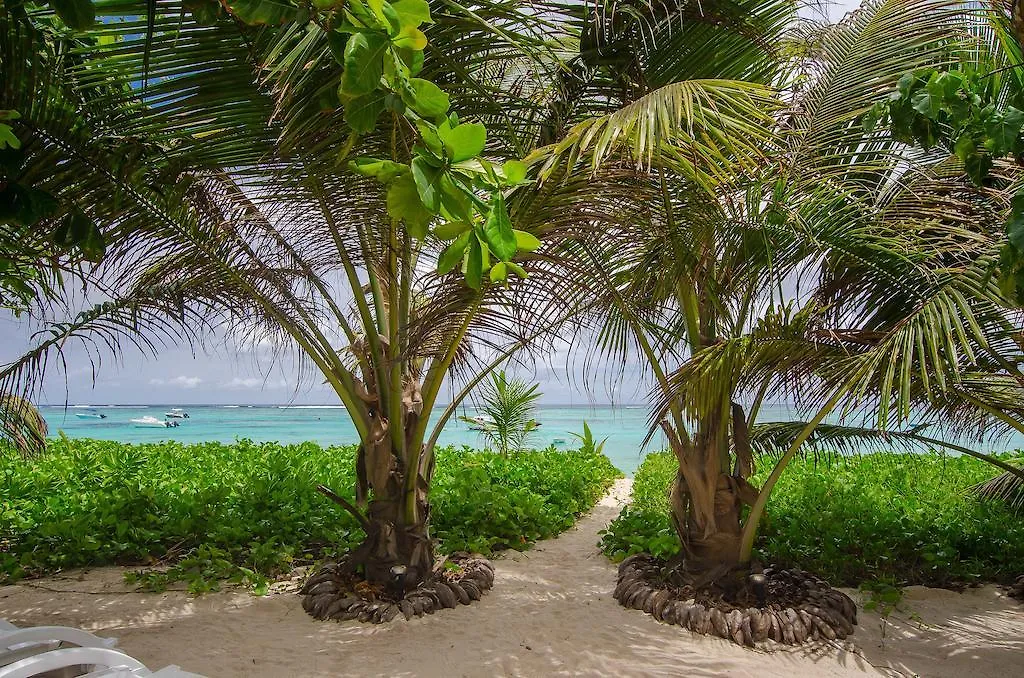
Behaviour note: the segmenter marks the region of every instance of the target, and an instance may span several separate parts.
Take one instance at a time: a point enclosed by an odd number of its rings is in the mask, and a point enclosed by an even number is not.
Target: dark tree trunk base
[[[403,617],[407,620],[443,609],[466,605],[477,600],[494,585],[494,569],[490,562],[481,556],[467,553],[455,553],[446,560],[458,567],[437,571],[417,587],[400,595],[384,586],[372,584],[349,572],[339,564],[327,564],[307,580],[300,592],[303,597],[303,607],[307,613],[318,619],[339,621],[354,620],[379,624]]]
[[[849,596],[831,587],[824,581],[802,570],[764,568],[763,601],[757,601],[757,594],[747,587],[729,590],[712,585],[694,590],[692,586],[678,583],[678,579],[664,574],[665,563],[649,555],[642,554],[628,557],[619,566],[618,583],[613,595],[624,607],[642,610],[664,623],[677,624],[694,632],[721,637],[748,646],[768,640],[794,645],[817,639],[842,639],[853,633],[856,623],[856,606]]]

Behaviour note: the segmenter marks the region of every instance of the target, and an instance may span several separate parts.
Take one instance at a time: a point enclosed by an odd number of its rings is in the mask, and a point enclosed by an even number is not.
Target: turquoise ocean
[[[169,440],[190,443],[209,441],[232,442],[241,438],[265,442],[295,443],[313,441],[325,446],[357,443],[355,430],[342,407],[327,405],[222,405],[152,404],[148,405],[97,405],[45,406],[41,408],[52,436],[64,434],[72,438],[90,438],[131,443],[155,442]],[[648,409],[645,405],[603,406],[564,406],[547,405],[539,407],[537,417],[542,426],[527,440],[530,447],[542,448],[551,445],[564,449],[574,447],[577,442],[572,433],[581,433],[585,420],[598,439],[607,438],[604,451],[616,466],[630,474],[636,469],[646,452],[664,448],[664,438],[659,432],[645,448],[641,446],[648,431]],[[481,447],[483,443],[480,433],[469,429],[466,423],[453,416],[440,436],[440,444]],[[1024,436],[1014,435],[981,442],[957,441],[971,448],[985,452],[1024,448]],[[190,415],[175,428],[139,427],[130,420],[148,416],[163,420],[172,407],[180,407]],[[760,412],[759,421],[781,421],[794,419],[796,413],[785,405],[765,405]],[[475,410],[468,406],[459,410],[458,415],[474,416]],[[77,414],[104,414],[105,418],[79,418]]]

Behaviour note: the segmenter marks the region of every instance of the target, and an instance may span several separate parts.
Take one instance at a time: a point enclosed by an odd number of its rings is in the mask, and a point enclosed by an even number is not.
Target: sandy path
[[[316,622],[304,614],[295,595],[273,595],[259,599],[237,591],[192,598],[183,593],[141,594],[130,592],[121,581],[121,568],[109,568],[0,588],[0,615],[20,625],[59,624],[79,626],[118,637],[122,648],[154,669],[172,663],[209,676],[556,676],[560,675],[659,676],[816,676],[879,675],[872,663],[889,675],[960,676],[1024,676],[1024,609],[989,587],[964,594],[913,589],[908,594],[909,605],[933,628],[921,630],[898,620],[888,627],[885,649],[879,648],[880,619],[866,613],[856,634],[857,646],[821,645],[798,650],[754,651],[655,622],[649,615],[623,609],[611,598],[615,569],[596,549],[597,533],[615,516],[628,492],[628,481],[620,481],[609,495],[572,530],[527,552],[498,559],[496,587],[479,603],[408,622],[375,627],[352,622],[341,624]]]

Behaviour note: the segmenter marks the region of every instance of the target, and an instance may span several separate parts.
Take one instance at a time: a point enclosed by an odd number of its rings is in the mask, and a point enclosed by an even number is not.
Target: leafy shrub
[[[12,454],[0,455],[0,581],[12,581],[72,567],[111,564],[173,565],[169,570],[144,573],[135,578],[145,587],[157,590],[182,579],[196,592],[214,588],[217,580],[234,579],[260,590],[267,578],[287,569],[293,563],[340,556],[364,537],[353,518],[314,489],[321,482],[353,501],[355,446],[323,448],[313,443],[286,445],[246,441],[185,445],[172,442],[136,445],[105,441],[63,439],[51,441],[47,454],[28,461]],[[503,547],[526,548],[532,541],[563,531],[601,495],[619,473],[601,454],[550,450],[529,452],[503,458],[467,449],[439,448],[432,500],[434,532],[442,552],[467,548],[485,553]]]
[[[953,457],[932,453],[920,455],[875,454],[843,458],[828,464],[796,459],[785,471],[770,499],[757,546],[762,561],[806,568],[836,584],[855,586],[864,581],[890,581],[902,585],[956,586],[977,581],[1008,582],[1024,571],[1024,526],[1002,504],[976,500],[965,490],[998,472],[992,466],[968,457]],[[643,550],[664,556],[678,552],[679,545],[668,516],[667,490],[677,468],[671,453],[648,454],[634,479],[633,503],[610,525],[601,542],[602,550],[615,560]],[[753,483],[760,484],[771,469],[763,469]]]

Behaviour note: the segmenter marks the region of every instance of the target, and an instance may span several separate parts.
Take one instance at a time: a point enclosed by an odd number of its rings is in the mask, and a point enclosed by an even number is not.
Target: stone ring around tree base
[[[646,554],[638,554],[623,561],[619,567],[618,582],[613,596],[625,607],[644,611],[663,623],[676,624],[696,633],[719,636],[747,646],[768,640],[794,645],[817,639],[842,639],[853,633],[856,623],[856,606],[851,598],[810,573],[796,569],[764,568],[765,603],[761,606],[746,606],[738,599],[734,605],[720,595],[705,595],[670,585],[660,579],[664,562]]]
[[[359,578],[347,573],[338,564],[327,564],[307,580],[300,592],[303,596],[302,605],[306,612],[317,619],[342,621],[349,620],[376,623],[390,622],[401,615],[407,620],[443,609],[466,605],[481,598],[494,584],[494,569],[492,564],[480,555],[452,555],[447,561],[459,566],[451,570],[443,569],[417,587],[407,592],[401,598],[395,599]]]

